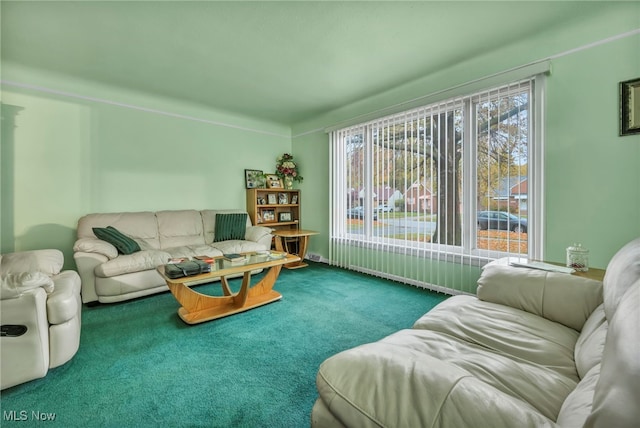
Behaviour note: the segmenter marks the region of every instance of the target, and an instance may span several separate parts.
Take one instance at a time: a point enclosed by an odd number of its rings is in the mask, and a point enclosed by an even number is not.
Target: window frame
[[[363,233],[349,233],[346,227],[347,215],[339,211],[331,196],[331,239],[361,247],[383,249],[390,252],[443,258],[447,260],[459,261],[463,256],[468,263],[482,265],[488,260],[509,256],[526,257],[532,259],[543,260],[544,167],[543,162],[544,140],[543,136],[544,124],[544,100],[545,78],[544,74],[537,75],[493,87],[489,89],[440,101],[394,114],[384,118],[370,120],[344,128],[331,130],[331,169],[330,173],[332,194],[339,191],[340,187],[335,187],[336,182],[346,183],[346,144],[343,142],[342,177],[334,175],[340,172],[340,164],[334,165],[336,142],[333,135],[350,130],[360,130],[366,147],[364,158],[364,187],[366,192],[373,192],[373,175],[371,171],[373,165],[372,134],[371,125],[384,122],[386,127],[403,122],[399,119],[421,108],[431,108],[437,105],[447,105],[452,110],[462,107],[465,124],[463,128],[462,178],[462,222],[461,226],[462,242],[461,246],[428,243],[377,236],[373,233],[373,215],[375,208],[371,198],[364,197],[364,226]],[[528,203],[528,217],[527,254],[477,249],[478,230],[476,218],[477,214],[477,194],[476,171],[477,146],[475,104],[480,101],[483,94],[497,92],[514,85],[513,92],[517,92],[525,80],[528,86],[529,98],[528,112],[529,132],[527,157]]]

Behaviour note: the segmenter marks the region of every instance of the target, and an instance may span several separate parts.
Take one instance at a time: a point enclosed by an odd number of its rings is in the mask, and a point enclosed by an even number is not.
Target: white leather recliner
[[[80,278],[77,272],[69,270],[61,272],[64,258],[59,250],[47,249],[4,254],[0,256],[0,322],[1,326],[0,347],[0,381],[2,390],[46,375],[49,369],[62,365],[71,359],[78,351],[80,340],[82,303],[80,294],[81,286]]]

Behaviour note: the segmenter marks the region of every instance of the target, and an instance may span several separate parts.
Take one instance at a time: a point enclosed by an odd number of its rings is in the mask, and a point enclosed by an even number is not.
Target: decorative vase
[[[589,267],[589,250],[585,248],[580,244],[573,244],[573,246],[568,247],[566,250],[566,266],[574,269],[580,272],[584,272],[588,271]]]
[[[293,189],[293,184],[294,182],[293,177],[289,176],[285,176],[284,179],[284,183],[285,189]]]

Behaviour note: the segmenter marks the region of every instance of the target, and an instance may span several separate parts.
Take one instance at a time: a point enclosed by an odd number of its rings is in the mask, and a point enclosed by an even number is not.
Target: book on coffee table
[[[213,263],[214,259],[212,256],[200,255],[202,256],[194,256],[194,259],[200,260],[209,263]]]
[[[176,258],[170,258],[168,259],[167,264],[175,264],[184,262],[189,260],[189,258],[187,257],[178,257]]]
[[[227,254],[223,254],[223,258],[228,261],[233,262],[241,262],[246,260],[246,256],[241,254],[233,253],[229,253]]]

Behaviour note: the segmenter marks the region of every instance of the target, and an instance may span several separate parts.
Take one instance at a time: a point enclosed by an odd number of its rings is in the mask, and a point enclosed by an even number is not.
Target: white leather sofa
[[[270,249],[272,238],[271,229],[260,226],[253,226],[247,215],[244,239],[233,239],[216,242],[215,235],[217,214],[247,213],[239,210],[177,210],[171,211],[88,214],[79,219],[77,230],[77,240],[74,245],[74,257],[82,283],[82,301],[86,303],[98,301],[102,303],[113,303],[169,290],[165,282],[156,270],[157,266],[167,263],[170,258],[201,256],[219,256],[225,253],[249,252]],[[110,226],[134,240],[142,250],[131,254],[120,254],[115,246],[96,237],[92,228],[103,228]]]
[[[0,321],[2,332],[0,339],[0,382],[3,389],[45,376],[50,368],[57,367],[67,362],[75,355],[79,348],[81,329],[81,319],[80,278],[75,271],[61,271],[63,264],[63,255],[61,251],[49,249],[4,254],[0,256]]]
[[[317,427],[536,427],[640,427],[640,239],[636,239],[618,252],[610,261],[603,283],[570,275],[518,268],[492,263],[486,266],[479,281],[477,296],[457,296],[449,298],[415,322],[413,328],[397,332],[375,343],[366,344],[332,356],[321,364],[316,380],[319,396],[312,410],[312,426]]]

